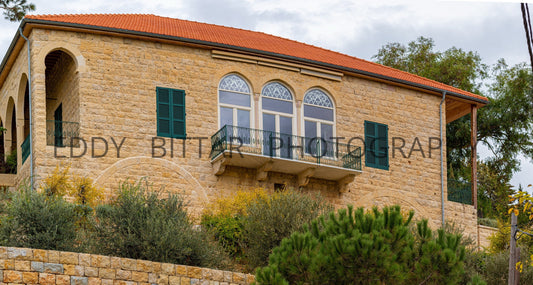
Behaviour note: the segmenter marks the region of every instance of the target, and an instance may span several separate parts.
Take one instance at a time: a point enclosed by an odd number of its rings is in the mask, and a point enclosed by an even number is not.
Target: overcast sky
[[[434,38],[438,50],[444,50],[454,46],[467,50],[478,51],[486,64],[494,64],[499,58],[503,58],[510,64],[529,61],[519,1],[436,1],[432,0],[388,1],[356,0],[352,1],[338,0],[321,1],[311,0],[162,0],[71,0],[67,1],[51,0],[28,0],[37,5],[34,14],[110,13],[148,13],[165,16],[259,31],[315,45],[361,58],[371,60],[380,47],[390,42],[406,43],[421,36]],[[4,55],[16,31],[18,24],[0,20],[0,56]],[[513,185],[533,183],[533,162],[523,158],[522,169],[512,180]]]

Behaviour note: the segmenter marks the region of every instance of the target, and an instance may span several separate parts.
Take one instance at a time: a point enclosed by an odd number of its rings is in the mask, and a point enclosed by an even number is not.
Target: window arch
[[[219,116],[219,124],[222,129],[225,125],[246,128],[250,128],[252,120],[252,102],[251,89],[247,82],[240,76],[235,74],[229,74],[221,79],[218,90]]]
[[[261,94],[262,123],[263,137],[263,150],[265,154],[279,156],[287,158],[293,157],[290,148],[292,136],[294,132],[294,109],[295,111],[293,96],[289,89],[280,82],[270,82],[263,87]],[[274,141],[270,138],[273,136],[278,138]],[[274,142],[277,146],[278,147],[272,148]],[[277,145],[280,142],[282,145]]]
[[[306,146],[306,153],[330,156],[333,156],[335,144],[332,139],[335,135],[335,112],[333,102],[329,96],[322,90],[315,88],[310,90],[305,94],[303,102],[304,131],[304,135],[307,139]],[[319,149],[321,153],[317,153]]]

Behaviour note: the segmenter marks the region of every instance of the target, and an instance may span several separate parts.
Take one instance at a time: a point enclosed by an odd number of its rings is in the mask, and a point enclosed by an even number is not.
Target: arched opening
[[[11,96],[8,101],[5,117],[5,126],[3,123],[2,135],[3,139],[4,151],[4,158],[3,162],[2,169],[4,173],[16,173],[17,169],[17,141],[16,110],[14,101]]]
[[[72,142],[72,138],[79,136],[79,83],[76,63],[72,56],[61,50],[54,50],[45,57],[45,73],[46,97],[47,145],[61,146],[69,146]]]

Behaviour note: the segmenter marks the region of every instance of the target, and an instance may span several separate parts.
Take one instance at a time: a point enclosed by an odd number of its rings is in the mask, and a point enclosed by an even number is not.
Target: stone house
[[[427,218],[433,226],[439,226],[443,219],[457,221],[475,237],[477,233],[476,184],[466,185],[466,198],[456,185],[447,185],[445,145],[445,124],[472,113],[473,146],[475,151],[476,110],[489,102],[486,98],[421,77],[336,52],[263,33],[151,15],[88,14],[84,15],[31,15],[23,20],[0,66],[0,119],[5,130],[0,141],[0,152],[6,157],[16,150],[17,166],[14,173],[0,175],[1,185],[16,187],[31,176],[36,182],[50,174],[59,163],[69,164],[73,173],[91,177],[106,190],[108,198],[121,180],[147,177],[156,187],[164,186],[166,191],[182,193],[188,199],[192,211],[198,213],[209,201],[240,189],[261,188],[277,191],[288,188],[320,193],[337,207],[351,204],[362,206],[397,204],[416,210],[417,216]]]

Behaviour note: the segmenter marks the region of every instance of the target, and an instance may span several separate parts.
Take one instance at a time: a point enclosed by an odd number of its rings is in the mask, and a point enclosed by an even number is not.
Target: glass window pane
[[[247,144],[251,143],[250,142],[250,136],[251,132],[250,127],[250,111],[237,109],[237,119],[238,117],[237,125],[242,128],[239,128],[238,131],[237,136],[241,139],[242,143]]]
[[[265,110],[280,112],[291,114],[293,113],[293,103],[288,101],[283,101],[264,97],[262,99],[262,108]]]
[[[307,117],[325,120],[332,121],[333,121],[334,117],[333,110],[314,106],[306,105],[304,105],[304,116]]]
[[[219,91],[219,101],[220,103],[231,104],[240,106],[249,107],[251,106],[251,102],[250,95],[237,93],[226,91]]]
[[[331,141],[333,136],[333,125],[323,124],[321,124],[321,137],[326,140],[329,141]]]
[[[275,116],[270,114],[263,114],[263,153],[266,155],[275,156],[274,149],[270,146],[274,144],[275,144],[275,140],[271,140],[271,137],[275,137]]]
[[[291,158],[292,157],[291,152],[291,148],[289,148],[289,145],[293,143],[291,142],[292,136],[292,118],[288,117],[281,116],[279,117],[280,123],[280,130],[279,132],[283,134],[280,137],[283,142],[283,144],[280,150],[280,153],[281,157],[287,158]]]
[[[280,133],[292,135],[292,119],[293,118],[289,117],[280,116]]]
[[[316,156],[317,152],[317,147],[316,147],[318,139],[317,137],[316,122],[309,121],[305,121],[305,137],[306,137],[305,141],[306,153],[310,153]]]
[[[238,125],[239,127],[243,127],[250,128],[250,111],[246,110],[242,110],[238,109],[237,112],[238,121]]]
[[[335,144],[332,138],[333,136],[333,125],[325,124],[321,124],[320,129],[321,127],[321,138],[324,140],[321,140],[322,151],[321,154],[325,156],[332,157],[334,156],[335,152]]]
[[[225,125],[233,125],[233,109],[231,108],[220,107],[220,127],[222,127]]]

